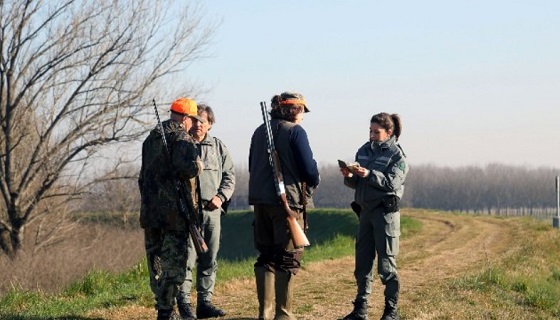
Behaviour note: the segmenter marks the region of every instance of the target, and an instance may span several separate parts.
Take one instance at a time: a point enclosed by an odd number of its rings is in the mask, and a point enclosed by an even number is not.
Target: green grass
[[[118,274],[95,270],[89,273],[82,279],[70,285],[61,293],[54,295],[13,289],[0,299],[0,319],[14,320],[47,319],[83,319],[83,315],[89,310],[123,305],[132,303],[147,306],[153,305],[153,298],[148,285],[148,275],[146,265],[142,262],[124,273]],[[354,255],[354,236],[357,229],[358,221],[353,211],[337,209],[309,210],[309,229],[307,234],[311,244],[304,254],[303,267],[307,263]],[[222,240],[219,265],[219,282],[225,282],[229,280],[253,277],[253,265],[257,254],[253,244],[252,222],[253,214],[249,211],[235,211],[222,218]],[[409,237],[422,228],[419,221],[406,217],[402,217],[401,226],[403,237]],[[95,221],[113,221],[119,218],[114,215],[104,219],[102,215],[95,215]]]
[[[537,316],[560,318],[560,234],[541,222],[531,219],[519,219],[516,232],[518,241],[505,256],[489,258],[486,265],[480,270],[443,284],[449,290],[444,299],[478,306],[484,305],[489,315],[496,311],[520,307]],[[0,299],[0,319],[12,320],[69,319],[87,319],[83,316],[90,310],[130,304],[150,306],[154,303],[148,284],[147,267],[143,261],[126,272],[118,274],[94,270],[56,295],[13,289]],[[354,236],[359,222],[351,210],[321,209],[310,211],[308,236],[312,244],[304,254],[303,268],[309,263],[354,255]],[[238,211],[223,217],[222,244],[220,256],[219,282],[223,283],[233,279],[252,278],[256,253],[252,238],[252,212]],[[423,228],[421,222],[405,215],[401,219],[402,238],[412,237]],[[311,308],[307,304],[299,308]]]
[[[30,292],[13,289],[0,300],[0,319],[39,319],[62,318],[80,319],[80,315],[91,309],[125,305],[132,301],[146,305],[151,298],[147,281],[148,277],[146,265],[142,263],[121,274],[112,274],[102,271],[93,271],[87,274],[83,279],[72,284],[64,291],[56,295],[50,295],[39,292]]]
[[[520,219],[523,230],[521,231],[524,235],[513,252],[508,256],[496,261],[489,262],[487,267],[475,274],[466,276],[452,281],[451,288],[458,292],[477,292],[488,298],[490,304],[499,304],[520,305],[525,308],[552,315],[556,318],[560,318],[560,270],[558,264],[560,260],[560,234],[549,226],[533,219],[524,218]]]

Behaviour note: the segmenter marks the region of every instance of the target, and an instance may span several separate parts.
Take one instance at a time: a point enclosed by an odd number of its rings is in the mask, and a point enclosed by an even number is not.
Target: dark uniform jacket
[[[276,150],[279,155],[288,203],[291,208],[303,208],[304,199],[308,205],[312,203],[310,191],[319,184],[319,173],[309,145],[306,132],[302,127],[291,122],[276,119],[272,119],[271,124]],[[249,161],[250,178],[249,183],[249,204],[265,204],[280,205],[279,199],[275,189],[273,173],[269,161],[266,138],[266,130],[264,124],[255,130],[251,142]],[[302,188],[305,182],[307,188]]]
[[[370,170],[370,174],[365,178],[361,178],[356,175],[349,178],[344,178],[345,185],[356,190],[355,195],[355,201],[364,208],[374,208],[378,206],[384,197],[394,195],[401,199],[404,191],[404,183],[409,169],[406,160],[406,156],[393,135],[391,138],[384,142],[367,142],[357,151],[355,159],[361,166]]]
[[[192,193],[192,180],[201,172],[203,167],[197,152],[194,139],[187,133],[181,123],[173,120],[167,120],[162,123],[164,128],[166,140],[171,152],[171,160],[167,157],[159,127],[153,129],[143,143],[142,152],[142,164],[138,182],[141,195],[141,202],[140,223],[142,228],[159,228],[169,230],[187,230],[186,223],[180,216],[177,204],[177,196],[173,180],[178,179],[184,183],[186,191]]]

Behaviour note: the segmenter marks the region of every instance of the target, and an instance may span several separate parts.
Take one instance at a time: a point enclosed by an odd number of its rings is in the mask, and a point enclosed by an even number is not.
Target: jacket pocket
[[[384,214],[384,218],[386,223],[385,227],[386,239],[386,252],[388,256],[396,256],[399,252],[399,238],[401,233],[400,230],[400,212],[392,212]]]
[[[203,162],[204,166],[204,170],[219,171],[220,169],[219,163],[217,158],[213,152],[212,154],[205,158]]]

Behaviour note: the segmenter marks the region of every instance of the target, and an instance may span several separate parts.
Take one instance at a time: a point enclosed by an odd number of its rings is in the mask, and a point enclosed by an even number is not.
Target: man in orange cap
[[[184,180],[188,192],[193,193],[194,178],[202,172],[204,166],[198,155],[195,142],[187,132],[193,125],[193,118],[201,121],[205,121],[197,115],[197,103],[191,99],[185,98],[180,98],[171,103],[170,118],[162,123],[164,133],[160,131],[159,125],[154,128],[144,142],[142,148],[142,165],[138,181],[141,195],[141,204],[140,223],[145,233],[145,244],[151,288],[155,295],[158,313],[157,320],[164,320],[174,319],[176,315],[173,308],[179,286],[184,282],[189,233],[187,224],[182,218],[177,206],[176,193],[174,186],[174,179]],[[163,133],[170,149],[170,159],[168,158],[162,139]]]

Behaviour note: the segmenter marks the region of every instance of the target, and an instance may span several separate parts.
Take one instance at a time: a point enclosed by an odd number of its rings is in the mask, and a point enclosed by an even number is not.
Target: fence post
[[[553,227],[559,229],[560,227],[560,176],[556,176],[556,190],[557,208],[556,215],[557,216],[553,217]]]

